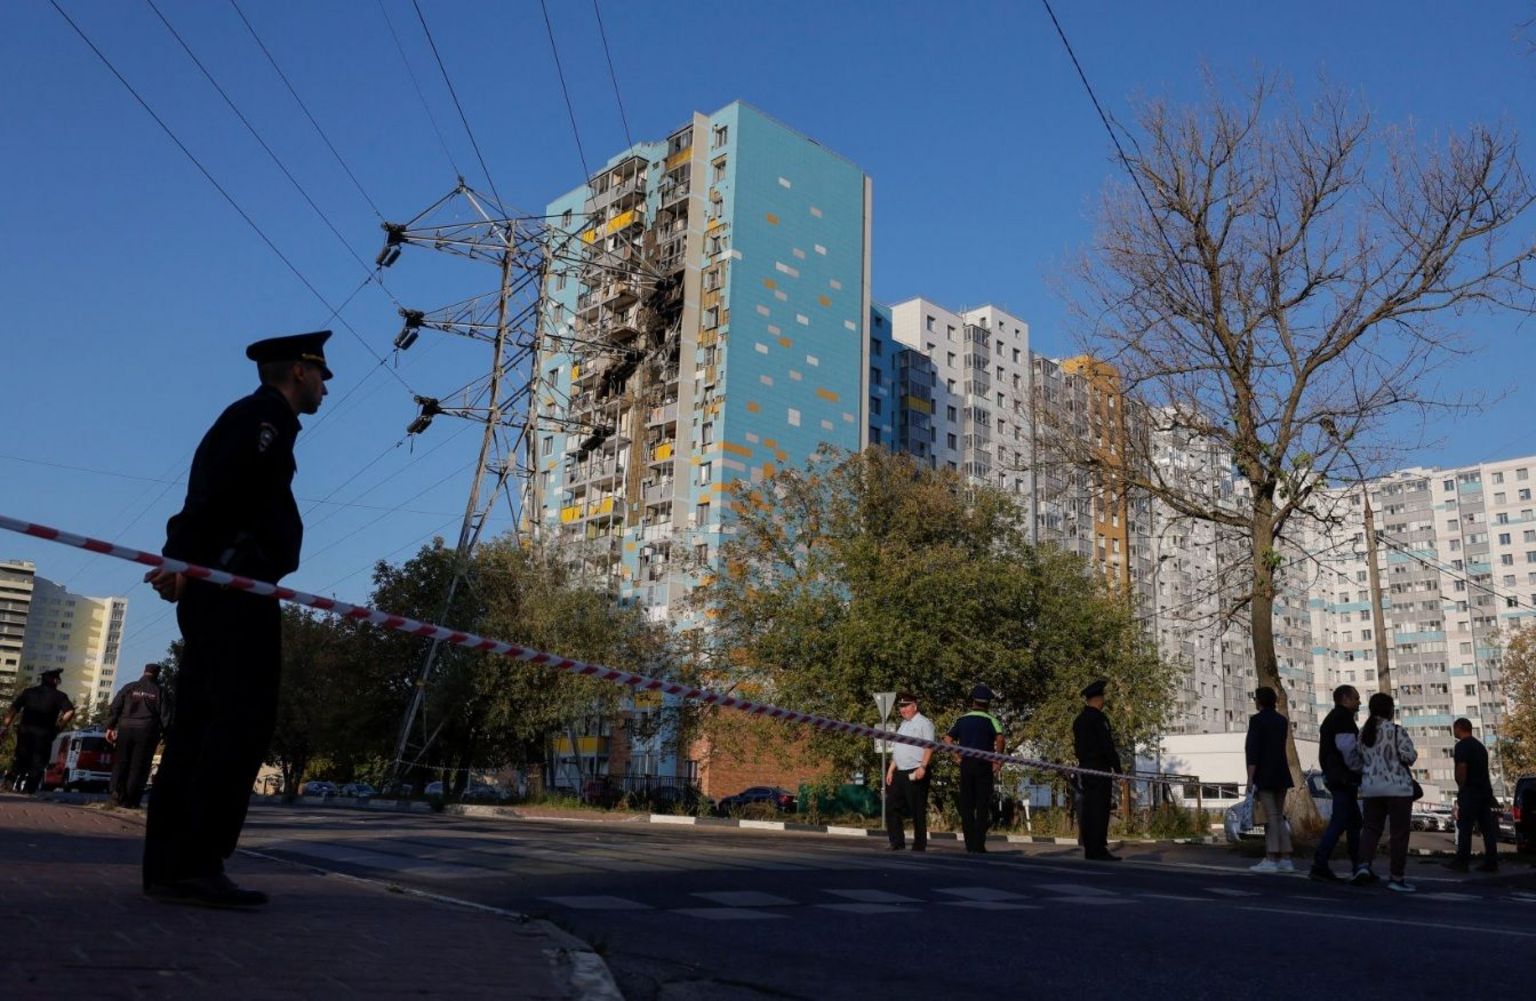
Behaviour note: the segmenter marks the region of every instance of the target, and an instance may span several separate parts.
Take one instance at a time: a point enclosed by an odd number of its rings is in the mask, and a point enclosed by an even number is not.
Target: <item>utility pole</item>
[[[1363,515],[1368,567],[1368,583],[1370,591],[1377,671],[1377,691],[1390,694],[1391,686],[1388,643],[1385,624],[1383,601],[1379,579],[1378,556],[1378,544],[1370,495],[1369,485],[1362,476],[1360,482],[1363,504]]]
[[[453,560],[452,572],[443,592],[438,621],[443,621],[469,572],[471,557],[494,503],[516,470],[515,447],[497,455],[509,405],[524,395],[533,400],[532,370],[516,394],[507,394],[504,385],[509,376],[519,372],[538,341],[538,297],[545,267],[542,227],[533,221],[508,217],[494,202],[460,182],[456,189],[406,224],[384,223],[388,241],[376,260],[380,268],[395,264],[404,245],[422,245],[475,260],[495,262],[501,278],[494,296],[477,297],[433,313],[401,309],[404,325],[394,344],[399,352],[413,346],[422,328],[436,329],[490,344],[490,367],[484,381],[484,404],[477,399],[479,387],[465,391],[463,405],[446,404],[433,397],[416,397],[420,412],[406,430],[411,434],[424,433],[437,415],[461,417],[484,425]],[[398,782],[418,716],[423,722],[422,754],[436,735],[425,733],[424,701],[442,644],[435,640],[428,650],[402,721],[389,774],[391,783]],[[470,220],[433,224],[429,219],[448,208],[470,208]],[[514,310],[514,299],[530,300],[524,309]],[[495,480],[487,491],[487,478]]]

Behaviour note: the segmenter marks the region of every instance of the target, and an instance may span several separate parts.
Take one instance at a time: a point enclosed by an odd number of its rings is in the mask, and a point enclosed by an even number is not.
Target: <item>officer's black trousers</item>
[[[926,770],[923,780],[915,780],[910,777],[916,769],[895,771],[893,780],[886,790],[886,821],[888,838],[892,846],[901,847],[905,844],[903,816],[911,816],[913,831],[913,845],[916,850],[925,850],[927,838],[927,824],[929,781]]]
[[[190,581],[176,612],[186,646],[174,684],[177,710],[149,804],[143,872],[145,885],[218,874],[237,845],[257,772],[264,760],[275,724],[281,664],[281,625],[279,605],[275,600]]]
[[[994,788],[994,773],[990,762],[963,760],[960,766],[958,805],[966,849],[973,852],[985,851],[986,835],[990,820]]]
[[[13,763],[15,790],[31,794],[38,791],[47,765],[56,731],[51,728],[20,726],[17,731],[15,755]]]
[[[118,728],[116,744],[113,751],[113,769],[111,783],[111,796],[118,804],[136,808],[140,803],[151,769],[154,753],[160,737],[159,727],[153,725],[143,726],[123,726]]]
[[[1110,779],[1086,776],[1081,779],[1082,787],[1082,806],[1079,823],[1085,856],[1090,857],[1107,853],[1108,830],[1110,819],[1112,784]]]

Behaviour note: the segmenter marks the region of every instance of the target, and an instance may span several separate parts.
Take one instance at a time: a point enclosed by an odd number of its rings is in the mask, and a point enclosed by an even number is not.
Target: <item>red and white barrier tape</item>
[[[185,575],[191,578],[281,600],[418,637],[432,639],[631,688],[638,691],[657,691],[700,703],[725,707],[752,715],[812,726],[823,730],[952,752],[965,756],[1048,771],[1135,781],[1156,781],[1162,776],[1140,776],[1095,770],[945,744],[864,725],[778,707],[704,689],[567,658],[521,646],[303,592],[10,517],[0,513],[1,529]]]

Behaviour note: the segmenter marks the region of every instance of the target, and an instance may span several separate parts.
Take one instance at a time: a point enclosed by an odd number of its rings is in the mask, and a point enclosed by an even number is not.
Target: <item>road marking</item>
[[[1242,890],[1222,887],[1206,887],[1207,892],[1229,897],[1246,897],[1259,895],[1257,891]]]
[[[1490,926],[1482,926],[1378,917],[1354,914],[1349,916],[1349,920],[1353,921],[1445,930],[1509,936],[1527,938],[1536,938],[1536,930],[1528,931]],[[1239,909],[1258,912],[1294,915],[1315,918],[1319,916],[1320,911],[1288,908],[1278,908],[1255,905],[1240,905]]]
[[[919,903],[919,898],[912,897],[881,890],[871,889],[830,889],[823,892],[836,896],[863,903],[884,904]]]
[[[1133,903],[1133,901],[1121,898],[1113,898],[1098,896],[1063,896],[1048,898],[1051,905],[1066,903],[1071,904],[1102,905],[1120,905]]]
[[[990,887],[956,887],[954,888],[936,888],[934,892],[967,899],[973,901],[1008,901],[1029,899],[1023,895]]]
[[[1430,893],[1420,893],[1418,896],[1422,899],[1452,901],[1474,901],[1483,899],[1479,895],[1456,892],[1432,892]]]
[[[708,920],[732,920],[775,919],[785,917],[783,914],[751,908],[715,907],[711,908],[686,908],[676,909],[670,912]]]
[[[758,891],[716,891],[692,893],[691,895],[728,907],[739,908],[771,907],[778,906],[794,905],[797,901]]]
[[[891,904],[873,903],[835,903],[813,905],[819,908],[846,913],[861,914],[916,913],[920,913],[915,909]]]
[[[647,910],[652,908],[644,903],[615,896],[595,895],[575,895],[571,896],[550,896],[538,898],[567,908],[581,910]]]
[[[1211,903],[1210,898],[1204,897],[1189,896],[1176,894],[1169,894],[1146,892],[1138,892],[1137,896],[1146,898],[1188,902]]]
[[[959,900],[957,901],[942,901],[944,905],[983,910],[1004,910],[1039,909],[1041,905],[1020,903],[1000,900]]]
[[[1119,895],[1114,891],[1080,884],[1054,883],[1052,884],[1039,884],[1039,888],[1068,896],[1083,897],[1115,897]]]

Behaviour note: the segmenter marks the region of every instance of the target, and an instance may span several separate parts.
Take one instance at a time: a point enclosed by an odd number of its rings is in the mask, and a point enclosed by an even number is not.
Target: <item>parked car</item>
[[[1513,794],[1510,813],[1514,832],[1515,847],[1518,852],[1536,852],[1536,775],[1525,775],[1517,779]]]
[[[460,798],[464,802],[496,803],[501,801],[505,798],[500,790],[494,786],[486,784],[472,784],[465,789]]]
[[[755,786],[732,796],[721,798],[716,807],[716,812],[724,816],[756,805],[768,806],[780,813],[793,812],[796,808],[796,799],[795,795],[779,787]]]
[[[1265,833],[1265,825],[1261,823],[1248,826],[1241,825],[1238,815],[1239,809],[1237,805],[1226,810],[1224,821],[1224,828],[1228,842],[1236,842],[1252,837],[1263,837]],[[1321,772],[1313,771],[1305,774],[1305,780],[1319,814],[1325,823],[1331,816],[1332,796],[1327,789]]]
[[[372,785],[365,782],[353,782],[342,786],[338,794],[343,797],[360,798],[370,798],[375,796],[379,793]]]
[[[112,764],[112,748],[102,730],[67,730],[55,737],[40,786],[42,790],[61,789],[65,791],[92,789],[106,790],[110,785]]]
[[[336,784],[328,781],[320,780],[312,780],[303,784],[300,795],[326,797],[337,796],[340,791]]]
[[[444,785],[442,781],[434,781],[427,784],[424,789],[424,795],[431,797],[442,797],[444,793]]]

